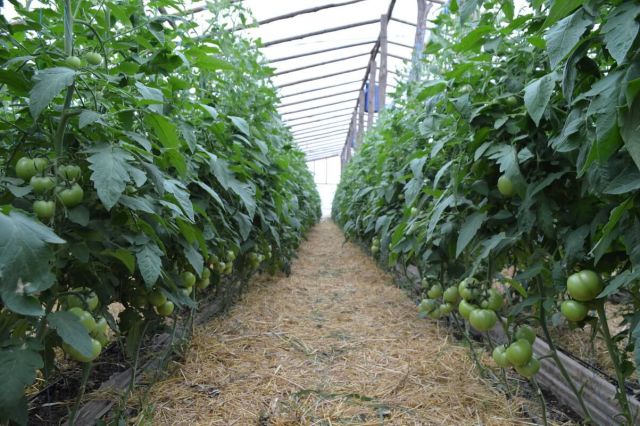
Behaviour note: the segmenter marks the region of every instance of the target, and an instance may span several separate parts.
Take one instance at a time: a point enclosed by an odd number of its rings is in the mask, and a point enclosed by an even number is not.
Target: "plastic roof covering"
[[[276,73],[310,65],[358,55],[352,58],[315,67],[274,76],[273,80],[282,98],[279,110],[286,124],[290,127],[296,141],[309,160],[339,155],[346,141],[350,118],[356,103],[371,51],[380,31],[380,23],[372,24],[305,38],[261,48],[268,61],[299,54],[362,42],[369,42],[368,44],[271,63]],[[260,38],[264,43],[289,37],[369,20],[378,20],[388,9],[390,0],[365,0],[354,4],[327,9],[265,24],[257,28],[243,30],[244,34],[254,38]],[[301,10],[332,3],[341,3],[346,0],[242,0],[243,5],[252,12],[257,22]],[[413,46],[415,37],[415,27],[391,20],[388,25],[388,41]],[[417,18],[417,0],[397,0],[391,17],[414,23]],[[408,66],[404,60],[388,56],[388,93],[392,93],[396,79],[401,79]],[[394,44],[388,44],[388,53],[403,58],[411,58],[412,49]],[[297,84],[288,85],[299,81],[356,68],[360,70]],[[428,17],[437,14],[439,5],[434,3]],[[335,87],[298,94],[327,86]]]

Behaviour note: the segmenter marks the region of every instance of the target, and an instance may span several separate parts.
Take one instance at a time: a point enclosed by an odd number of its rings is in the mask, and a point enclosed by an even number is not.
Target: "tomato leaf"
[[[34,383],[36,376],[36,371],[44,366],[41,356],[36,352],[24,346],[11,346],[0,349],[0,383],[3,383],[0,387],[0,412],[12,411],[13,407],[19,404],[23,397],[24,388]]]
[[[138,267],[147,287],[150,288],[156,283],[161,273],[162,263],[161,257],[163,253],[157,245],[151,242],[144,245],[136,252],[136,256]]]
[[[545,37],[547,50],[550,62],[552,68],[555,68],[573,49],[578,42],[588,26],[592,24],[592,20],[582,9],[561,20],[549,29]]]
[[[132,156],[122,149],[114,145],[106,144],[102,144],[87,151],[92,154],[87,158],[90,164],[89,168],[93,171],[90,178],[93,181],[99,197],[106,209],[109,210],[117,203],[125,189],[130,179],[128,169],[130,166],[127,162],[133,160]]]
[[[640,4],[632,2],[624,2],[620,4],[609,14],[607,22],[602,27],[602,31],[607,49],[619,65],[625,62],[627,53],[632,46],[637,36],[640,27],[640,23],[636,19],[640,12]]]
[[[87,329],[83,325],[78,317],[72,313],[64,311],[60,311],[51,313],[47,315],[47,322],[51,328],[55,329],[57,333],[62,339],[66,343],[78,351],[83,355],[89,357],[92,355],[92,347],[91,338],[88,333]]]
[[[39,71],[34,78],[36,83],[30,92],[29,107],[33,118],[37,119],[41,113],[58,94],[65,88],[72,85],[75,79],[76,73],[74,70],[63,67],[57,67]]]
[[[477,233],[480,228],[486,219],[487,218],[487,214],[483,212],[477,212],[470,215],[462,226],[459,233],[456,245],[456,257],[458,257]]]
[[[557,75],[554,71],[542,77],[534,80],[525,87],[524,100],[527,111],[537,127],[543,114],[547,107],[554,89],[557,78]]]
[[[12,211],[7,215],[0,213],[0,270],[0,295],[7,308],[17,313],[30,316],[43,316],[42,306],[32,294],[45,290],[54,284],[55,278],[51,271],[53,257],[53,253],[48,244],[62,244],[66,242],[60,238],[49,228],[31,218],[16,211]]]

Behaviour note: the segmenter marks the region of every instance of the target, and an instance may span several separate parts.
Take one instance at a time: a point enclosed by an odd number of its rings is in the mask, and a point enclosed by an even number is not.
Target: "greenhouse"
[[[636,0],[186,0],[6,0],[0,8],[0,425],[640,425],[640,211],[640,90],[640,3]]]

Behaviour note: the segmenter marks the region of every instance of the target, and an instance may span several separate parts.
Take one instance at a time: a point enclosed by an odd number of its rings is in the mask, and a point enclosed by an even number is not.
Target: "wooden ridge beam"
[[[390,20],[393,21],[405,24],[410,26],[414,27],[418,26],[416,24],[408,21],[393,17],[391,17]]]
[[[353,43],[336,47],[329,48],[298,54],[285,57],[276,58],[276,59],[269,60],[269,63],[274,63],[294,59],[328,52],[354,47],[375,43],[375,40]]]
[[[330,64],[344,61],[360,57],[369,55],[369,52],[367,52],[358,54],[344,57],[330,60],[322,62],[316,63],[295,68],[274,73],[273,76],[277,76],[300,71],[312,68]]]
[[[379,22],[378,18],[372,20],[362,21],[354,23],[339,26],[311,32],[288,37],[267,42],[263,43],[262,47],[266,48],[275,45],[319,35],[335,32],[358,27],[363,26],[374,24]]]
[[[279,85],[278,86],[279,88],[288,87],[290,86],[308,82],[340,75],[363,70],[368,67],[359,67],[357,68],[351,69],[334,73],[329,74],[321,76],[305,79]]]
[[[299,110],[283,112],[280,113],[281,115],[292,114],[308,111],[314,110],[320,108],[342,104],[355,101],[353,100],[355,99],[347,99],[339,101],[315,106],[301,109]]]

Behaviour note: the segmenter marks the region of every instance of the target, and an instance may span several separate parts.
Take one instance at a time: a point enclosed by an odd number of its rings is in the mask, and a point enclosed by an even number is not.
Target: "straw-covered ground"
[[[521,415],[521,402],[507,399],[480,378],[465,348],[454,341],[434,323],[418,318],[415,306],[403,292],[392,285],[392,279],[355,245],[344,242],[344,237],[333,223],[323,222],[314,229],[301,247],[290,276],[262,277],[256,279],[244,297],[223,317],[218,318],[197,330],[185,361],[175,366],[172,376],[152,387],[145,414],[154,416],[151,424],[218,425],[510,425],[529,423]]]

